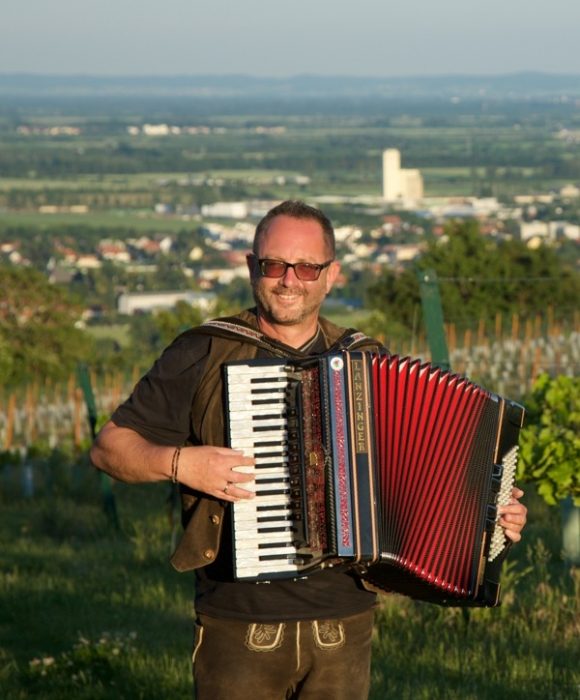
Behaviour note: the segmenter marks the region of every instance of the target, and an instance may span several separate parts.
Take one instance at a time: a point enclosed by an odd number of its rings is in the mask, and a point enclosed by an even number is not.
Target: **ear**
[[[328,294],[331,290],[340,272],[340,263],[335,260],[330,265],[327,270],[326,279],[326,293]]]
[[[258,264],[257,263],[257,259],[254,253],[251,252],[246,255],[246,261],[249,271],[250,279],[254,279],[254,278],[257,273]]]

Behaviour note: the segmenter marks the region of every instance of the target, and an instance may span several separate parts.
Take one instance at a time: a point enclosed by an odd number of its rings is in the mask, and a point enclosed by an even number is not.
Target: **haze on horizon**
[[[136,75],[240,74],[280,77],[303,74],[380,76],[479,75],[534,71],[550,73],[580,74],[580,52],[577,47],[580,7],[578,0],[554,0],[547,6],[534,0],[489,0],[485,3],[468,0],[443,0],[430,4],[416,0],[363,0],[340,7],[329,0],[295,0],[290,10],[266,0],[247,0],[236,5],[226,0],[174,0],[145,4],[130,0],[8,0],[3,8],[0,30],[0,73],[27,73],[77,75]]]

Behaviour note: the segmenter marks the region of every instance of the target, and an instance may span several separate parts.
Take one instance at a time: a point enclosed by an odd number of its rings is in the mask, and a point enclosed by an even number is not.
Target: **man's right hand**
[[[181,450],[177,475],[177,480],[187,486],[226,501],[234,502],[241,499],[254,498],[254,492],[242,487],[254,480],[253,469],[255,462],[254,458],[246,457],[239,451],[224,447],[204,446],[197,447],[185,447]]]
[[[254,481],[253,466],[256,460],[245,456],[239,451],[224,447],[206,446],[190,446],[181,448],[177,465],[174,464],[176,447],[158,445],[150,442],[132,429],[118,426],[110,420],[99,433],[91,449],[90,457],[94,465],[114,478],[121,481],[134,483],[159,481],[171,478],[176,466],[176,480],[186,486],[223,500],[232,502],[254,496],[253,491],[242,487]]]

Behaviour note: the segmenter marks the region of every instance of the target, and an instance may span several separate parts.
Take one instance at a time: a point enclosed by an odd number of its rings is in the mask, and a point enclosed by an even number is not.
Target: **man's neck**
[[[318,327],[318,318],[313,318],[311,322],[293,325],[284,325],[271,323],[258,313],[258,326],[262,333],[293,348],[299,349],[308,342],[317,333]]]

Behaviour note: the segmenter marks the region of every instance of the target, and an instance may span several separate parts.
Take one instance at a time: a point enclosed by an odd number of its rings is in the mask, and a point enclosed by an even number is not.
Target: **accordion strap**
[[[200,326],[199,330],[210,335],[232,339],[241,339],[266,350],[278,357],[304,357],[305,353],[269,338],[260,331],[242,319],[237,317],[209,320]],[[374,346],[375,347],[380,345],[377,341],[363,333],[352,329],[345,329],[339,337],[329,346],[327,353],[351,350],[362,347]]]

